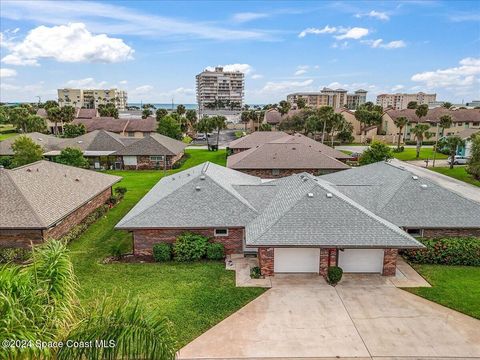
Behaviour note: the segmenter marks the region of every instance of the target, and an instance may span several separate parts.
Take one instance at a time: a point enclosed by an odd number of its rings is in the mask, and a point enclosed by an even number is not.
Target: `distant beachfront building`
[[[127,91],[119,90],[115,88],[111,89],[79,89],[65,88],[57,90],[58,94],[58,101],[60,106],[69,105],[79,108],[96,109],[101,104],[113,103],[118,110],[123,111],[127,108]]]
[[[382,106],[384,109],[389,108],[393,109],[398,110],[406,109],[409,102],[416,101],[418,105],[434,103],[436,102],[436,94],[428,94],[421,92],[413,94],[404,93],[388,94],[381,94],[377,96],[376,104]]]
[[[223,67],[216,67],[213,71],[207,69],[196,76],[196,87],[198,108],[200,115],[221,114],[238,113],[241,109],[243,105],[244,95],[244,73],[237,71],[224,71]]]
[[[303,98],[306,102],[306,106],[313,107],[330,106],[337,109],[342,108],[355,109],[360,105],[366,102],[367,91],[360,89],[351,94],[347,93],[347,90],[341,89],[332,89],[324,87],[320,92],[298,92],[287,95],[287,101],[291,103],[293,108],[296,108],[296,103],[299,98]]]

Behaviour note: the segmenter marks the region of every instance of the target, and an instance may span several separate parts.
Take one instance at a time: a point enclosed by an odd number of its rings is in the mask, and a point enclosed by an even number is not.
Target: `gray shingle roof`
[[[119,155],[176,155],[180,153],[185,150],[184,149],[188,145],[182,142],[160,134],[154,133],[139,140],[127,146],[126,148],[122,149],[115,154]]]
[[[257,131],[248,135],[235,140],[229,143],[228,147],[232,149],[248,149],[259,146],[276,139],[287,136],[289,135],[284,132],[280,131]]]
[[[46,228],[57,222],[120,180],[121,177],[109,175],[43,160],[11,170],[0,169],[0,200],[0,228]]]
[[[125,147],[122,137],[115,133],[103,130],[96,130],[77,137],[65,140],[59,144],[60,149],[64,149],[68,147],[72,147],[77,148],[83,151],[116,151],[123,150]]]
[[[26,136],[33,140],[36,144],[41,145],[45,152],[59,149],[59,144],[64,140],[51,135],[35,132],[31,132],[33,133],[28,133],[15,136],[2,141],[0,141],[0,155],[13,155],[13,150],[12,152],[11,146],[14,142],[19,136]]]
[[[480,204],[457,194],[430,181],[417,176],[408,171],[385,162],[376,163],[344,171],[339,174],[329,174],[319,177],[335,185],[335,188],[373,212],[399,226],[410,228],[480,228]]]

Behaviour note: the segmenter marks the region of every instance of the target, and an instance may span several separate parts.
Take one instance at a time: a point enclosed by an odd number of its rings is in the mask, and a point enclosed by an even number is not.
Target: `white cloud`
[[[302,75],[308,72],[307,71],[306,69],[298,69],[300,70],[296,70],[294,74],[296,76]]]
[[[60,62],[95,62],[110,63],[119,62],[131,59],[134,51],[133,49],[124,43],[122,39],[108,37],[104,34],[94,35],[88,31],[84,23],[69,23],[71,24],[51,27],[40,26],[30,31],[23,41],[15,44],[9,47],[10,53],[3,58],[2,62],[15,65],[38,65],[38,60],[44,58],[53,59]]]
[[[254,80],[263,78],[263,75],[259,74],[253,74],[251,77],[251,79],[255,79]]]
[[[126,80],[122,80],[118,82],[123,85],[124,85],[128,83],[128,81]]]
[[[66,86],[66,87],[73,88],[88,88],[92,89],[94,88],[99,89],[104,88],[108,85],[106,81],[101,81],[97,82],[94,78],[89,77],[89,78],[71,80],[67,81]]]
[[[325,27],[321,29],[317,28],[308,28],[299,33],[298,37],[302,38],[306,36],[308,34],[320,35],[321,34],[329,34],[337,32],[337,28],[335,27],[331,27],[328,25],[325,26]]]
[[[383,39],[378,39],[374,40],[362,40],[361,42],[368,45],[373,48],[395,49],[406,47],[406,45],[405,41],[401,40],[389,41],[391,42],[385,43],[384,44]]]
[[[364,14],[357,14],[354,16],[358,18],[365,17],[365,16],[368,17],[376,18],[380,20],[387,21],[390,19],[389,15],[385,12],[381,12],[373,10],[368,13]]]
[[[339,40],[348,39],[359,39],[367,35],[368,35],[369,31],[368,29],[359,27],[355,27],[345,31],[342,35],[338,35],[334,37]]]
[[[392,92],[396,92],[405,88],[405,86],[400,84],[393,86],[391,89]]]
[[[0,68],[0,78],[14,77],[17,75],[17,71],[15,69],[5,68]]]
[[[42,101],[52,99],[56,99],[57,95],[56,89],[49,88],[45,88],[45,84],[41,82],[33,84],[15,84],[7,83],[4,81],[0,81],[0,102],[35,102],[38,100],[37,96],[40,96]]]
[[[219,67],[223,67],[223,70],[227,72],[231,72],[238,71],[243,73],[247,75],[253,70],[252,66],[248,64],[244,64],[234,63],[236,64],[218,65]],[[216,67],[209,66],[204,69],[210,71],[214,71]]]
[[[241,12],[243,13],[237,13],[233,15],[232,20],[237,23],[242,23],[251,21],[259,19],[268,17],[269,15],[265,13],[245,12]]]
[[[445,69],[439,69],[432,71],[428,71],[415,74],[411,77],[411,80],[422,84],[427,88],[431,89],[440,88],[444,88],[450,90],[457,90],[473,96],[478,96],[479,92],[480,77],[480,58],[467,57],[459,61],[459,66]]]
[[[267,82],[265,86],[262,88],[261,92],[275,92],[293,89],[299,88],[303,88],[309,86],[313,83],[313,79],[307,79],[309,80],[301,81],[291,81],[271,82]]]

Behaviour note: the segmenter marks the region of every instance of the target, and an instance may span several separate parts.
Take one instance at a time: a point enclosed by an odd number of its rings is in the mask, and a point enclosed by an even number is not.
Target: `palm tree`
[[[465,141],[461,138],[459,136],[455,135],[456,136],[449,136],[446,140],[446,147],[448,148],[450,156],[450,169],[453,169],[454,165],[455,157],[458,147],[463,146],[465,145]]]
[[[203,132],[205,135],[207,143],[207,147],[210,151],[210,147],[208,133],[212,131],[213,129],[213,125],[210,117],[206,116],[204,116],[197,124],[195,129],[199,132]]]
[[[334,148],[334,136],[335,132],[343,128],[344,127],[345,117],[340,113],[335,113],[331,115],[330,122],[331,122],[330,126],[331,147]]]
[[[409,121],[406,117],[402,116],[395,119],[394,120],[395,125],[396,125],[399,130],[398,135],[397,145],[397,149],[400,149],[400,147],[402,132],[403,128],[408,125]]]
[[[219,136],[220,130],[227,128],[226,127],[226,120],[227,120],[225,116],[217,115],[219,116],[213,116],[211,119],[212,128],[217,130],[217,134],[216,145],[218,151],[219,138]]]
[[[279,104],[278,110],[282,116],[288,113],[291,107],[291,104],[288,102],[284,100],[281,100]]]
[[[54,123],[54,134],[58,136],[58,122],[62,121],[62,112],[60,107],[56,106],[52,107],[47,109],[47,118]]]
[[[427,116],[428,112],[428,105],[426,104],[421,104],[423,105],[419,105],[415,110],[415,113],[419,119],[419,123],[421,122],[421,118]]]
[[[442,136],[445,129],[451,127],[453,122],[452,118],[450,115],[446,114],[447,115],[442,115],[439,120],[441,120],[437,124],[437,132],[435,142],[432,167],[435,167],[436,154],[437,152],[439,133],[439,129],[441,126],[442,130]]]
[[[105,340],[113,347],[86,347],[82,348],[64,347],[53,348],[47,347],[0,347],[0,358],[9,359],[126,359],[174,359],[176,346],[170,324],[155,313],[149,311],[137,302],[132,305],[125,303],[116,304],[106,300],[101,301],[93,310],[82,309],[78,302],[79,288],[65,243],[51,239],[43,245],[33,249],[33,256],[28,265],[21,266],[8,264],[0,268],[0,340],[34,341],[39,339],[48,342],[86,341]]]
[[[424,137],[427,137],[430,126],[426,124],[418,124],[416,125],[411,130],[411,131],[415,136],[417,141],[416,148],[416,158],[418,159],[420,156],[420,152],[422,144]]]

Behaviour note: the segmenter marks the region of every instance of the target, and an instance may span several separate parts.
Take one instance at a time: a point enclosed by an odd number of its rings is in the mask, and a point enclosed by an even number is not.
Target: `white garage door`
[[[123,159],[124,165],[137,165],[137,156],[123,156]]]
[[[320,250],[317,248],[274,248],[274,272],[287,273],[297,272],[299,273],[308,272],[319,273],[319,266]]]
[[[384,249],[346,249],[343,251],[339,251],[338,266],[342,268],[344,272],[375,273],[381,273],[383,268],[383,263]]]

